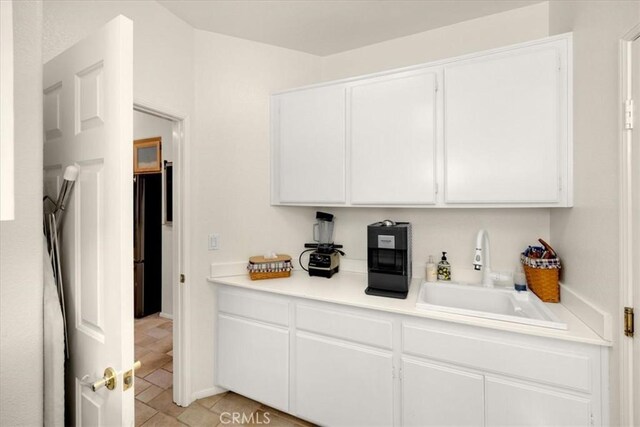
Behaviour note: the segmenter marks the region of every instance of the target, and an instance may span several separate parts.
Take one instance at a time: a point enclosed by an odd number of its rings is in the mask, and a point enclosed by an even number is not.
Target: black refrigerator
[[[135,174],[134,179],[134,297],[134,316],[138,318],[147,316],[161,311],[162,279],[162,173],[153,174]]]

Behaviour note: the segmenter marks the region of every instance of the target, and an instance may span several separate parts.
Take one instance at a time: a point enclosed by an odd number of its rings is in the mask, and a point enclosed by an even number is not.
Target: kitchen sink
[[[557,329],[567,329],[567,325],[559,320],[544,304],[536,295],[529,291],[518,292],[512,289],[494,287],[494,288],[451,282],[438,282],[432,283],[422,282],[416,305],[419,310],[432,310],[517,323]]]

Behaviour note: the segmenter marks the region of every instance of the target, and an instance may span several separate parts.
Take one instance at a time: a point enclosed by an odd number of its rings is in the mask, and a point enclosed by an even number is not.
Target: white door
[[[134,361],[133,340],[133,326],[132,153],[132,124],[133,22],[120,16],[44,65],[44,169],[45,191],[55,198],[66,166],[75,164],[80,171],[62,222],[62,256],[70,350],[70,359],[66,374],[66,422],[73,425],[130,426],[134,421],[134,388],[123,391],[123,372],[131,369]],[[118,372],[115,389],[111,390],[104,387],[94,392],[81,380],[86,376],[91,381],[101,378],[108,366]]]
[[[567,122],[568,78],[565,39],[547,45],[521,48],[511,51],[458,62],[445,68],[444,132],[445,136],[445,202],[451,204],[478,203],[486,204],[514,203],[551,205],[568,202],[560,188],[566,189],[568,184],[567,167]]]
[[[325,87],[315,88],[278,95],[273,98],[274,120],[273,126],[275,134],[274,171],[278,188],[274,190],[274,203],[309,204],[344,204],[346,199],[345,178],[345,108],[345,88],[339,84]]]
[[[402,414],[404,426],[482,426],[484,421],[484,381],[482,375],[451,368],[433,363],[403,358],[402,363]]]
[[[218,357],[217,361],[218,383],[223,387],[229,389],[283,411],[288,411],[289,389],[289,333],[288,329],[225,315],[218,314]]]
[[[591,403],[588,396],[581,396],[558,389],[486,376],[485,381],[485,423],[486,427],[527,426],[592,426]]]
[[[632,246],[633,250],[632,259],[636,261],[632,261],[633,298],[633,306],[635,310],[636,325],[640,325],[640,262],[637,261],[640,257],[640,39],[636,39],[632,44],[632,74],[631,78],[632,94],[635,104],[634,128],[632,132],[632,147],[631,151],[632,159],[632,234]],[[640,425],[640,328],[636,327],[635,337],[633,339],[633,365],[632,369],[633,379],[632,389],[633,401],[633,419],[634,425]]]
[[[294,375],[295,411],[298,416],[323,425],[332,426],[393,426],[393,369],[392,354],[388,352],[298,331],[295,338],[295,371]]]
[[[351,89],[350,112],[351,153],[350,158],[351,204],[392,205],[426,205],[435,203],[436,173],[435,161],[436,155],[436,90],[437,74],[432,70],[422,70],[418,72],[403,73],[364,81]]]

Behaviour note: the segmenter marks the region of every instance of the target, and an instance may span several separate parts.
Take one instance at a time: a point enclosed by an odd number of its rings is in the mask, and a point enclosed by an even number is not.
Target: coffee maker
[[[411,224],[406,222],[395,222],[386,220],[369,225],[367,229],[368,263],[368,286],[364,292],[369,295],[406,299],[412,274],[412,255]]]
[[[309,248],[316,249],[311,252],[309,258],[308,271],[310,276],[317,276],[329,278],[339,271],[339,259],[340,255],[344,255],[344,252],[340,251],[341,245],[334,244],[333,239],[334,215],[323,212],[316,212],[316,218],[317,222],[313,228],[313,238],[316,243],[306,243],[304,248]]]

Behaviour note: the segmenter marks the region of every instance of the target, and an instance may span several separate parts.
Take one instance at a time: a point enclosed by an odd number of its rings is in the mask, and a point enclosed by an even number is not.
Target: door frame
[[[624,307],[633,305],[634,293],[633,260],[640,256],[639,250],[633,248],[631,235],[633,226],[632,203],[632,195],[634,190],[632,186],[632,175],[633,169],[631,153],[633,131],[640,132],[640,123],[635,123],[636,129],[624,129],[625,100],[632,98],[632,73],[631,50],[632,42],[640,38],[640,25],[639,23],[621,38],[620,43],[620,100],[619,104],[620,130],[620,271],[620,305],[618,313],[618,325],[623,325]],[[625,336],[622,328],[618,326],[620,347],[620,395],[620,420],[622,425],[632,425],[640,420],[640,413],[634,413],[633,402],[633,393],[640,393],[640,390],[634,390],[633,383],[633,339]],[[640,100],[634,100],[639,104]],[[640,292],[638,288],[634,292]]]
[[[188,406],[191,402],[190,365],[190,342],[191,338],[189,313],[190,299],[186,280],[190,279],[190,266],[187,260],[191,259],[189,239],[190,233],[190,180],[187,172],[190,168],[189,153],[190,118],[187,114],[173,110],[169,107],[138,98],[134,96],[133,110],[145,113],[172,121],[173,125],[173,136],[174,188],[173,201],[174,208],[172,229],[173,239],[172,268],[173,306],[173,401],[180,406]],[[180,283],[180,274],[184,274],[186,278],[184,283]]]

